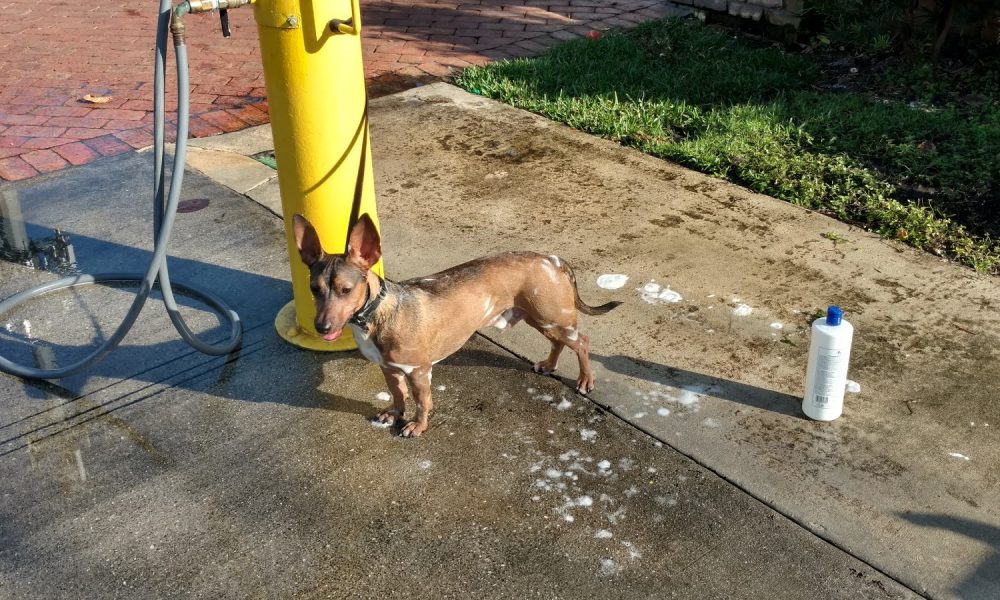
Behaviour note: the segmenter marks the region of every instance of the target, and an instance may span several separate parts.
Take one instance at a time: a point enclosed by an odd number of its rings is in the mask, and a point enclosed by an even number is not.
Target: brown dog
[[[523,320],[551,341],[550,355],[534,367],[538,373],[553,372],[564,345],[576,352],[579,363],[578,391],[585,393],[594,389],[594,378],[589,365],[588,338],[577,330],[577,311],[590,315],[604,314],[621,303],[612,301],[596,308],[584,304],[579,297],[574,274],[567,264],[556,257],[525,252],[504,254],[473,260],[431,276],[395,283],[382,279],[370,270],[381,257],[380,237],[369,215],[363,215],[350,231],[346,254],[328,254],[323,250],[316,230],[302,215],[293,216],[293,231],[302,261],[309,267],[316,308],[315,328],[324,339],[333,340],[340,336],[344,326],[350,326],[362,354],[381,368],[393,398],[393,407],[377,414],[376,421],[389,425],[402,419],[409,387],[416,399],[416,418],[402,427],[401,436],[418,436],[426,430],[432,405],[431,378],[433,365],[460,349],[475,332],[488,324],[504,330]]]

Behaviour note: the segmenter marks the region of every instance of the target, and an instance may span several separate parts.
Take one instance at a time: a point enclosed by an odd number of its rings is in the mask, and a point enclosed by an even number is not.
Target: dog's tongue
[[[326,334],[322,336],[324,340],[333,341],[340,337],[342,333],[342,329],[337,329]]]

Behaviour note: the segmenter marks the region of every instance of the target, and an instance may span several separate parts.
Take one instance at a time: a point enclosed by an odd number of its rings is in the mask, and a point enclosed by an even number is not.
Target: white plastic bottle
[[[829,306],[825,319],[821,317],[813,322],[805,389],[802,408],[804,413],[814,420],[831,421],[842,415],[843,405],[853,333],[853,326],[843,318],[843,311],[838,306]]]

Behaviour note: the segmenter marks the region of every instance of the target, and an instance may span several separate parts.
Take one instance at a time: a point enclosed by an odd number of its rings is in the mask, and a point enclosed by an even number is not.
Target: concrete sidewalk
[[[281,220],[255,203],[193,173],[185,186],[186,200],[209,199],[206,209],[180,215],[173,247],[172,276],[216,290],[236,305],[249,330],[238,359],[200,356],[178,341],[160,307],[150,306],[122,348],[88,374],[45,386],[0,376],[0,482],[0,598],[116,598],[465,597],[884,598],[914,598],[905,588],[808,532],[717,476],[582,398],[553,378],[534,375],[526,362],[480,337],[437,368],[433,431],[419,440],[404,440],[368,424],[384,386],[379,370],[356,354],[322,355],[294,349],[276,338],[270,321],[289,293]],[[150,179],[147,156],[133,154],[2,189],[8,207],[18,202],[31,236],[39,241],[57,224],[71,237],[80,269],[136,268],[149,254],[142,182]],[[47,297],[6,318],[2,351],[24,362],[52,347],[56,361],[75,354],[118,320],[131,296],[114,287]],[[6,295],[50,274],[0,262],[0,294]],[[215,319],[190,302],[185,311],[203,335],[221,335]]]
[[[210,287],[234,302],[250,329],[238,360],[209,359],[182,346],[158,307],[148,308],[124,348],[88,375],[44,387],[0,377],[0,476],[0,588],[15,597],[87,596],[376,597],[389,596],[783,598],[990,598],[997,585],[998,538],[996,410],[990,385],[998,333],[994,282],[811,214],[440,84],[372,102],[373,152],[390,277],[420,275],[486,252],[515,248],[555,252],[575,266],[585,301],[627,300],[609,316],[582,322],[601,370],[593,404],[555,379],[529,373],[545,342],[526,329],[478,338],[435,370],[436,410],[429,436],[409,442],[371,428],[364,418],[376,411],[382,376],[356,354],[323,356],[287,348],[271,331],[271,317],[288,296],[287,263],[279,218],[218,181],[274,207],[273,175],[238,155],[267,147],[266,130],[203,140],[191,158],[216,180],[190,175],[185,198],[209,198],[208,208],[181,215],[172,248],[174,275]],[[77,242],[80,268],[91,271],[139,265],[148,254],[144,155],[127,155],[0,189],[19,203],[33,239],[59,224]],[[798,416],[796,397],[804,370],[806,313],[828,302],[842,302],[859,331],[852,377],[863,384],[841,421],[818,425]],[[59,360],[91,342],[92,331],[115,325],[129,296],[113,288],[49,297],[12,316],[0,351],[25,361],[40,353],[11,340],[30,336],[56,340]],[[0,262],[0,296],[47,275]],[[684,296],[678,304],[647,304],[634,290],[653,278]],[[628,273],[629,285],[614,293],[596,288],[596,274]],[[216,320],[193,305],[187,309],[201,328],[219,334]],[[829,230],[851,241],[838,246],[819,235]],[[738,303],[754,308],[747,318],[732,313]],[[573,362],[564,358],[560,374],[573,377]]]
[[[529,248],[559,254],[576,268],[584,298],[594,303],[626,298],[626,305],[603,318],[584,320],[603,379],[591,399],[726,477],[811,530],[934,597],[991,598],[1000,586],[1000,482],[996,427],[1000,420],[995,379],[1000,370],[997,281],[775,200],[568,129],[442,84],[379,100],[373,114],[373,138],[379,205],[390,242],[404,250],[388,256],[389,273],[400,278],[425,274],[484,252]],[[842,305],[857,328],[851,377],[862,385],[860,395],[848,394],[845,418],[828,425],[802,419],[799,407],[812,313],[832,302]],[[197,142],[208,150],[199,163],[213,170],[220,152],[268,146],[266,129]],[[548,344],[527,327],[485,335],[531,361],[545,355]],[[636,289],[653,281],[679,295],[679,303],[649,304]],[[594,285],[598,274],[618,272],[632,277],[624,289],[610,293]],[[246,193],[280,212],[273,178]],[[562,361],[564,375],[574,377],[573,360]]]
[[[617,297],[627,304],[603,318],[584,321],[601,381],[591,399],[705,465],[816,533],[934,598],[996,598],[1000,585],[1000,408],[997,383],[1000,364],[1000,282],[821,216],[441,84],[384,99],[372,124],[380,209],[407,218],[387,221],[386,236],[399,247],[423,249],[390,256],[390,273],[401,278],[430,272],[468,256],[520,247],[557,254],[575,267],[584,299],[596,304]],[[841,304],[856,330],[850,377],[861,384],[861,394],[848,396],[844,418],[828,425],[807,420],[799,412],[812,314],[830,304]],[[487,335],[519,355],[535,360],[546,352],[548,342],[526,327]],[[653,281],[676,292],[681,301],[650,304],[637,289]],[[606,272],[628,274],[628,285],[615,293],[597,288],[596,277]],[[573,360],[562,361],[563,375],[574,377]]]

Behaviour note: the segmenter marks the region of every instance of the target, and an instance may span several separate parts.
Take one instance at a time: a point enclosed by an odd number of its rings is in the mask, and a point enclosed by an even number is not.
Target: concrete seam
[[[264,185],[272,181],[277,178],[277,174],[274,175],[254,186],[246,190],[242,195],[248,195],[251,191],[255,190]]]

